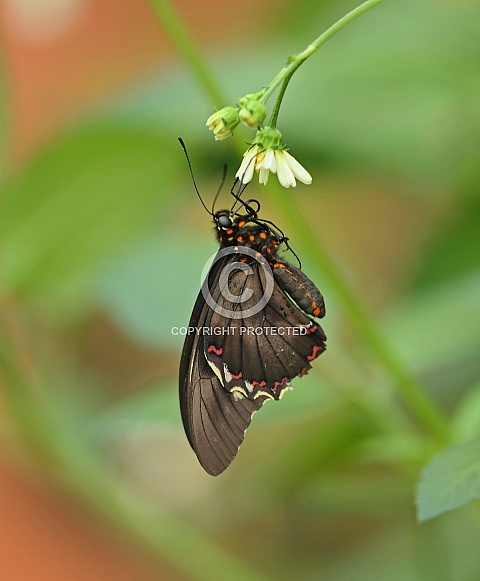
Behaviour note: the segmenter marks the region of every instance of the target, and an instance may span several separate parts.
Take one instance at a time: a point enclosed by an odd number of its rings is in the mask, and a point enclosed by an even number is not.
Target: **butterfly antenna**
[[[214,213],[214,210],[215,204],[222,189],[224,185],[226,177],[227,171],[227,164],[224,164],[223,169],[223,173],[222,177],[221,182],[213,200],[212,207],[211,215],[215,214]]]
[[[242,206],[244,206],[244,202],[241,198],[241,196],[245,190],[249,183],[243,184],[237,176],[234,182],[230,191],[231,195],[233,196],[235,200],[231,208],[230,212],[233,213],[235,208],[238,202]],[[237,188],[237,191],[234,190]],[[237,187],[238,184],[238,189]]]
[[[206,206],[201,196],[196,183],[193,172],[192,166],[190,160],[185,143],[181,137],[177,137],[184,151],[188,164],[191,176],[195,191],[196,191],[197,195],[206,211],[211,215],[213,215]]]

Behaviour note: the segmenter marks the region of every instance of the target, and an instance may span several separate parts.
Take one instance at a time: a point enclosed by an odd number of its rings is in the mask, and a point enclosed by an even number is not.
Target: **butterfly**
[[[313,282],[297,267],[289,263],[278,254],[282,247],[289,248],[288,240],[272,222],[259,218],[260,203],[256,200],[244,201],[233,187],[231,192],[236,201],[231,210],[209,211],[213,218],[219,249],[202,286],[192,312],[181,357],[179,381],[181,415],[188,440],[204,470],[214,476],[223,472],[235,458],[254,413],[268,400],[279,400],[291,386],[291,380],[308,372],[314,359],[324,352],[326,336],[316,319],[325,316],[325,307],[322,295]]]

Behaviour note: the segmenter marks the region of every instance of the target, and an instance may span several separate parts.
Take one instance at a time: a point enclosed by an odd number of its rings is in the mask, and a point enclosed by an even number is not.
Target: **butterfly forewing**
[[[203,293],[200,291],[189,324],[189,329],[194,329],[187,337],[182,354],[180,369],[180,397],[182,417],[187,437],[203,468],[211,475],[217,475],[224,471],[235,457],[254,412],[260,408],[266,398],[259,398],[255,401],[245,400],[238,400],[224,388],[213,368],[206,358],[205,330],[209,328],[212,311],[206,302]],[[208,275],[209,286],[214,300],[218,300],[218,280],[221,270],[230,259],[226,258],[216,262]]]

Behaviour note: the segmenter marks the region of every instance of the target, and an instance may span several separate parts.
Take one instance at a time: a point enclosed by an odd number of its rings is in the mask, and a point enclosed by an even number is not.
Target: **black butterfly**
[[[307,374],[313,360],[325,350],[326,337],[321,327],[306,314],[320,318],[325,315],[324,301],[320,292],[301,270],[279,257],[278,252],[282,244],[288,246],[287,238],[271,222],[257,218],[260,205],[256,200],[243,201],[232,188],[232,194],[245,210],[244,215],[233,210],[221,210],[212,214],[220,247],[195,303],[180,363],[180,399],[182,418],[187,437],[203,468],[211,475],[218,475],[228,467],[236,455],[252,416],[267,399],[280,399],[294,377]]]

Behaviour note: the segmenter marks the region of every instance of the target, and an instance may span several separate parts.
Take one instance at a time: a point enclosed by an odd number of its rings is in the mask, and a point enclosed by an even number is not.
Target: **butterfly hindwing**
[[[238,289],[238,295],[244,294],[250,298],[243,302],[233,302],[227,299],[220,293],[218,303],[221,308],[236,314],[227,319],[219,313],[213,311],[209,322],[212,328],[229,325],[228,331],[220,335],[206,338],[207,349],[206,356],[214,368],[218,370],[218,375],[225,388],[239,397],[247,397],[251,399],[262,396],[278,400],[285,389],[289,387],[291,379],[307,372],[310,367],[310,362],[324,350],[326,338],[322,329],[295,306],[276,281],[273,285],[273,293],[263,309],[252,315],[243,314],[260,302],[266,288],[266,278],[267,274],[257,262],[252,262],[252,273],[247,275],[239,271],[233,272],[230,277],[230,288]]]

